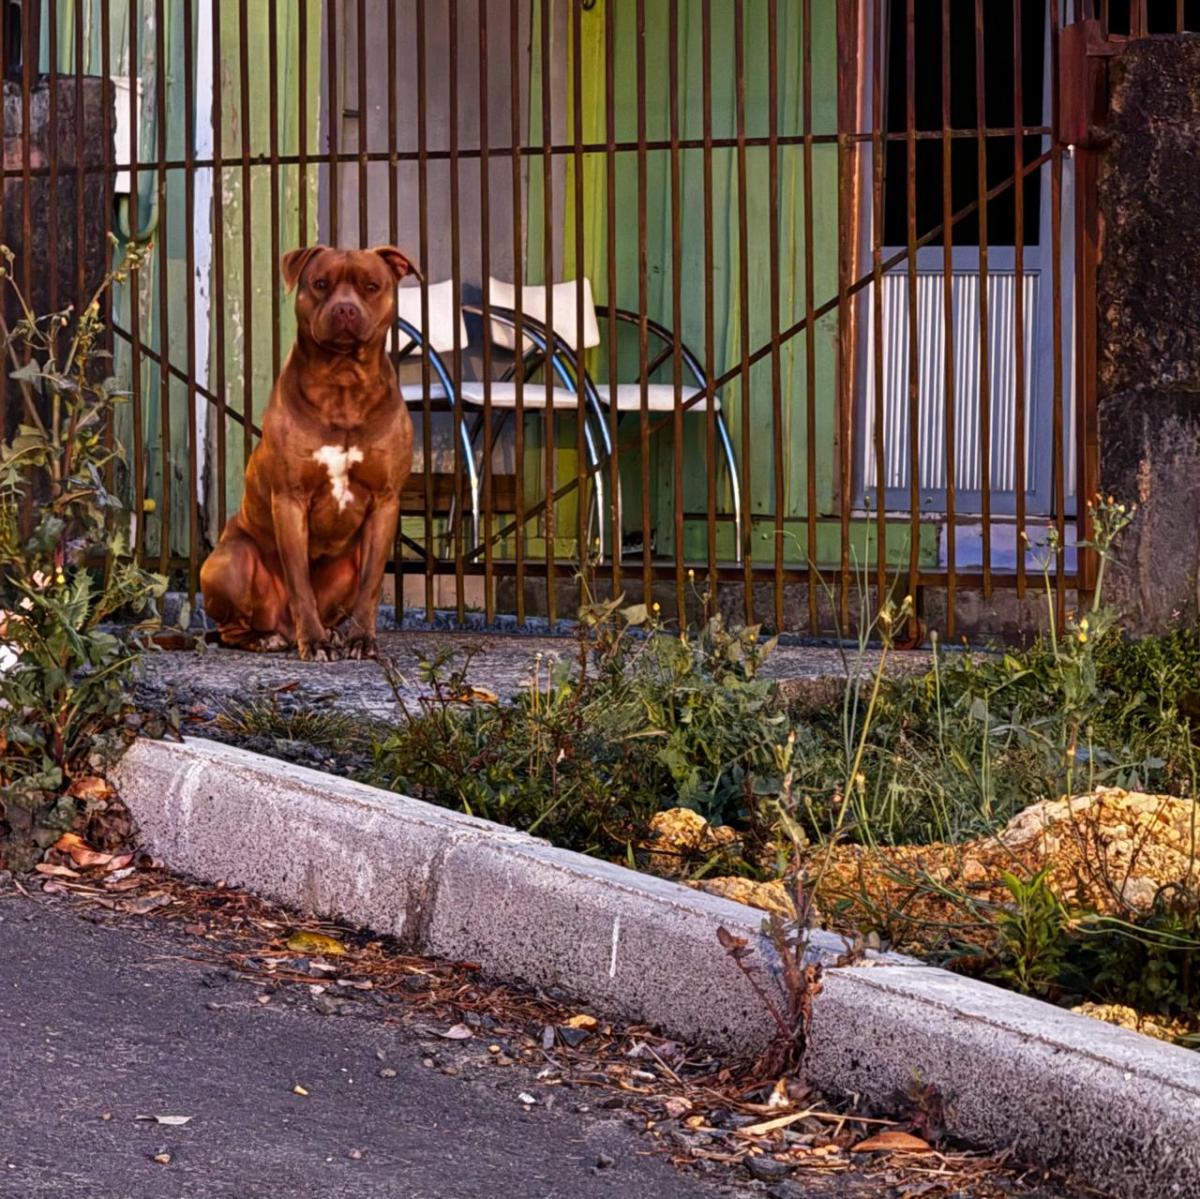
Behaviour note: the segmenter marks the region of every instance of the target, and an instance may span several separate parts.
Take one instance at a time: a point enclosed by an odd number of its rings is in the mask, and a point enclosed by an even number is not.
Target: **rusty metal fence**
[[[397,603],[567,617],[581,570],[593,589],[643,597],[683,616],[706,585],[738,596],[745,619],[810,633],[852,626],[860,594],[943,592],[946,634],[954,635],[957,591],[1034,587],[1044,570],[1060,601],[1089,582],[1086,497],[1096,489],[1093,340],[1095,235],[1089,146],[1071,132],[1079,80],[1075,27],[1099,28],[1099,41],[1195,27],[1187,0],[471,0],[31,0],[3,5],[0,58],[6,65],[3,227],[24,280],[49,309],[81,301],[115,254],[102,232],[155,243],[151,263],[111,293],[113,352],[133,391],[112,432],[128,447],[128,475],[114,480],[138,515],[139,550],[194,592],[199,562],[240,499],[240,476],[292,331],[278,260],[293,244],[401,245],[425,272],[393,342],[396,365],[418,426],[418,459],[394,556]]]

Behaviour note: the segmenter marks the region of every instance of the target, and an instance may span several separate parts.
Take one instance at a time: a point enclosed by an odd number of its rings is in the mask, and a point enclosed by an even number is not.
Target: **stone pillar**
[[[1109,69],[1109,105],[1098,172],[1100,259],[1098,278],[1098,333],[1100,482],[1105,491],[1139,507],[1137,518],[1121,540],[1110,596],[1127,607],[1133,631],[1162,632],[1179,619],[1200,619],[1200,37],[1185,36],[1132,41]]]

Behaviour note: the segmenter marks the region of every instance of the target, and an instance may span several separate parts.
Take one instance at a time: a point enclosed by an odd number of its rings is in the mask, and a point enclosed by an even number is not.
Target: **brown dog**
[[[295,643],[302,659],[375,657],[377,614],[384,572],[397,529],[400,492],[412,468],[412,424],[384,346],[396,314],[395,285],[414,269],[403,253],[391,246],[352,252],[317,246],[291,250],[281,262],[287,288],[296,287],[297,340],[275,385],[263,419],[262,436],[247,465],[243,503],[202,568],[200,581],[207,615],[216,622],[223,643],[250,649],[282,649]],[[344,644],[335,630],[348,617],[351,621]]]

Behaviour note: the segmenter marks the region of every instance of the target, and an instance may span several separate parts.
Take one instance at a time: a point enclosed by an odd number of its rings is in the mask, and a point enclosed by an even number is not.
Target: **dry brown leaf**
[[[932,1151],[931,1146],[923,1139],[912,1134],[896,1130],[887,1130],[861,1141],[852,1147],[852,1152],[908,1152],[923,1153]]]
[[[111,865],[113,854],[96,851],[77,834],[68,832],[63,834],[53,846],[55,850],[68,854],[76,865],[85,868]]]
[[[142,885],[143,879],[137,876],[128,876],[118,879],[106,880],[104,884],[106,890],[113,892],[123,892],[133,890]]]
[[[471,685],[466,687],[453,697],[455,702],[462,703],[478,703],[495,705],[499,703],[497,694],[485,688]]]
[[[170,904],[173,898],[159,891],[148,895],[139,897],[125,902],[122,909],[131,914],[138,915],[146,914],[156,909]]]
[[[130,869],[135,856],[133,853],[126,853],[112,856],[107,868],[106,873],[113,873]]]
[[[49,863],[38,863],[35,867],[35,871],[41,874],[50,876],[77,879],[82,876],[78,872],[68,867]]]
[[[785,1127],[811,1115],[811,1109],[805,1109],[756,1124],[742,1127],[736,1131],[738,1136],[758,1137]]]
[[[106,780],[98,776],[82,776],[74,779],[67,792],[72,798],[101,800],[108,799],[114,794],[114,790]]]
[[[574,1029],[593,1029],[597,1026],[598,1022],[596,1017],[586,1014],[580,1014],[572,1015],[562,1026]]]
[[[292,952],[309,956],[341,956],[347,954],[347,950],[341,942],[324,934],[308,931],[299,931],[291,936],[286,943],[286,947]]]
[[[438,1034],[441,1038],[452,1040],[464,1040],[471,1039],[473,1035],[472,1029],[464,1023],[457,1023],[448,1029]]]

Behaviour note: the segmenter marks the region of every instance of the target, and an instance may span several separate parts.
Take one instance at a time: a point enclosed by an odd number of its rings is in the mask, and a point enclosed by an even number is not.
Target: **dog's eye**
[[[374,281],[368,281],[365,288],[368,293],[375,293],[380,290],[380,286],[378,282]]]
[[[326,290],[328,286],[327,279],[321,278],[313,281],[311,285],[314,291],[322,292]]]

